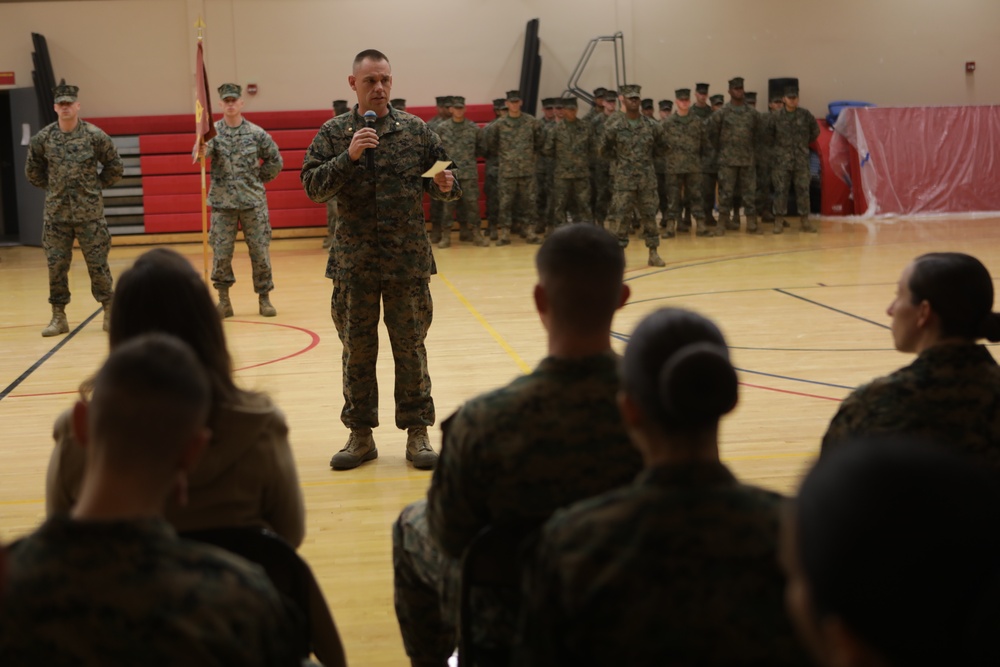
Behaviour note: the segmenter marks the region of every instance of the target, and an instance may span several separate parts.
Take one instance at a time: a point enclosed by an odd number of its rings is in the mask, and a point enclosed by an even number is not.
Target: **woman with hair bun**
[[[517,665],[598,665],[663,666],[808,665],[809,661],[794,632],[783,605],[784,580],[777,561],[781,495],[740,483],[719,459],[719,420],[738,404],[738,382],[723,335],[712,322],[694,312],[666,308],[651,314],[636,328],[624,354],[619,407],[632,442],[643,456],[645,469],[631,485],[579,503],[555,515],[542,530],[537,555],[525,584]]]
[[[832,420],[823,439],[823,454],[841,442],[864,435],[910,435],[939,441],[1000,471],[1000,368],[986,347],[976,340],[1000,341],[1000,314],[993,313],[994,289],[990,273],[978,259],[962,253],[945,252],[920,255],[903,270],[894,299],[888,308],[895,347],[901,352],[918,354],[910,365],[855,389],[842,404]]]

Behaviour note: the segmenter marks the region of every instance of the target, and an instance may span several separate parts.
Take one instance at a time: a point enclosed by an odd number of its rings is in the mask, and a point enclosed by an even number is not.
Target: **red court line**
[[[799,396],[839,402],[843,400],[842,399],[788,390],[781,389],[742,382],[739,382],[740,385],[752,388]]]

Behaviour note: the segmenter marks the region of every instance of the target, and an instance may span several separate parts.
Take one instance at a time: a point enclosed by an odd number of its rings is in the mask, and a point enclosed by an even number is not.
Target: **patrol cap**
[[[436,106],[447,106],[448,102],[448,96],[437,96],[435,98]]]
[[[506,94],[506,101],[522,101],[520,90],[509,90]]]
[[[619,93],[622,97],[629,98],[641,98],[641,86],[634,84],[626,84],[619,87]]]
[[[240,85],[233,83],[224,83],[217,88],[221,99],[234,98],[241,98],[242,89]]]
[[[395,98],[390,100],[390,106],[398,110],[405,110],[406,106],[406,100],[403,98]]]
[[[459,107],[464,108],[465,106],[465,100],[464,96],[453,96],[449,98],[450,102],[449,106],[455,107]]]
[[[757,93],[755,92],[746,92],[745,95],[745,100],[748,102],[756,102],[757,98]]]
[[[652,98],[646,98],[641,100],[641,109],[654,109],[654,102]]]
[[[54,98],[54,103],[73,102],[77,100],[79,87],[66,84],[64,79],[61,79],[59,84],[52,89],[52,91]]]
[[[771,95],[770,102],[773,103],[778,103],[782,102],[782,95],[776,93]]]
[[[332,102],[333,109],[339,114],[345,113],[348,111],[349,107],[347,100],[339,99]]]
[[[724,104],[724,96],[721,94],[717,94],[710,97],[710,103],[713,105],[720,105]]]
[[[709,83],[696,83],[695,92],[701,94],[708,94],[709,90]]]
[[[569,97],[567,98],[560,98],[559,102],[563,108],[570,109],[578,109],[578,102],[576,97]]]
[[[617,101],[619,95],[613,90],[606,90],[603,100],[607,101]]]
[[[675,89],[675,99],[680,100],[690,100],[691,92],[692,91],[688,88]]]
[[[551,99],[552,104],[556,109],[565,108],[565,98],[559,97],[555,97]]]
[[[604,87],[598,87],[594,89],[593,94],[594,98],[602,98],[608,90]]]
[[[542,98],[542,104],[543,108],[548,109],[554,109],[555,107],[554,98]]]
[[[659,109],[662,111],[672,111],[673,107],[673,102],[670,100],[661,100],[659,103]]]
[[[729,80],[728,85],[730,89],[740,88],[744,88],[744,79],[741,77],[735,77]]]
[[[494,109],[503,109],[505,106],[505,98],[495,98],[493,101],[493,105]]]
[[[784,91],[784,97],[797,98],[799,94],[798,86],[792,85],[786,87]]]

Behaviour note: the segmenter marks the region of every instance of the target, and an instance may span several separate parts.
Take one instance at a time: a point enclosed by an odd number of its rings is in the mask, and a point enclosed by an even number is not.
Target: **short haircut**
[[[721,417],[733,409],[738,401],[738,382],[736,372],[730,362],[727,344],[721,332],[713,322],[694,312],[676,308],[664,308],[646,317],[635,329],[626,348],[622,368],[622,388],[641,408],[647,417],[667,433],[691,432],[716,426]]]
[[[816,619],[836,617],[893,665],[1000,665],[996,632],[1000,619],[995,600],[1000,594],[1000,488],[994,475],[942,447],[910,439],[869,437],[848,442],[824,455],[803,480],[796,503],[794,548],[808,587]]]
[[[210,405],[210,389],[207,375],[190,347],[175,337],[162,334],[147,334],[127,341],[114,349],[96,376],[90,404],[88,431],[92,447],[100,448],[102,460],[113,466],[131,469],[139,468],[156,472],[171,473],[170,466],[189,438],[205,425]]]
[[[939,252],[922,255],[914,260],[909,285],[914,306],[926,299],[939,318],[943,336],[957,336],[972,340],[986,338],[993,342],[1000,341],[1000,315],[992,312],[994,300],[994,287],[989,271],[978,259],[967,254],[952,252]]]
[[[375,62],[384,62],[389,63],[389,60],[385,54],[378,50],[374,49],[366,49],[357,54],[353,62],[353,69],[356,70],[366,58]]]
[[[540,283],[545,290],[553,317],[556,321],[576,328],[585,334],[610,328],[614,313],[620,304],[625,264],[624,252],[615,236],[596,225],[585,223],[575,223],[557,228],[543,243],[536,256],[536,266]]]

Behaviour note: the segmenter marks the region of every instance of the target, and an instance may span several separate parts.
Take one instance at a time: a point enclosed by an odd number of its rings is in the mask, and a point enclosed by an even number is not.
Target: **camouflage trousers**
[[[658,203],[658,210],[661,214],[664,220],[667,218],[669,205],[669,196],[668,175],[664,172],[656,172]]]
[[[444,202],[434,199],[430,199],[430,203],[428,211],[429,220],[431,227],[431,234],[434,235],[436,241],[440,235],[443,216],[443,206]]]
[[[794,184],[798,214],[802,217],[807,217],[810,212],[810,195],[809,191],[810,177],[808,165],[798,167],[794,166],[786,168],[776,167],[772,169],[772,181],[774,188],[774,194],[775,212],[778,217],[787,215],[789,192],[789,186]]]
[[[610,164],[606,162],[600,162],[595,169],[593,182],[594,194],[594,206],[593,211],[595,218],[598,222],[603,222],[609,217],[612,195],[612,178],[610,172]]]
[[[510,230],[515,213],[522,223],[522,229],[534,230],[537,223],[537,183],[535,175],[520,177],[499,177],[498,185],[499,201],[499,211],[498,228]]]
[[[395,423],[398,428],[434,425],[435,418],[425,341],[432,320],[433,306],[428,280],[382,281],[376,277],[345,281],[335,281],[331,301],[331,314],[342,345],[343,392],[345,403],[340,417],[348,428],[378,427],[378,389],[376,371],[379,342],[378,325],[381,303],[384,307],[384,320],[389,336],[395,367]]]
[[[484,184],[486,203],[486,211],[487,219],[491,228],[496,226],[499,216],[499,204],[498,177],[497,168],[491,165],[487,165]]]
[[[702,175],[696,172],[694,173],[666,174],[666,179],[668,195],[668,202],[667,211],[664,217],[665,221],[678,221],[681,211],[682,205],[686,206],[695,220],[704,220],[704,211],[702,207],[702,196],[701,187]]]
[[[460,228],[472,230],[481,228],[481,222],[479,206],[479,189],[478,182],[474,180],[468,183],[462,182],[462,197],[456,202],[442,202],[442,218],[440,224],[441,230],[450,231],[453,227],[456,213]]]
[[[232,262],[238,225],[243,229],[244,237],[250,256],[253,278],[254,290],[257,294],[269,294],[274,288],[269,253],[271,234],[267,206],[264,205],[249,209],[212,209],[209,241],[213,250],[213,265],[211,280],[216,288],[228,288],[236,282],[232,267]]]
[[[567,209],[573,210],[573,222],[582,222],[593,223],[593,217],[591,207],[591,195],[589,177],[581,177],[577,178],[554,178],[552,190],[552,216],[550,224],[553,228],[567,223]]]
[[[660,239],[656,221],[656,214],[658,203],[658,197],[655,187],[641,187],[630,190],[613,189],[607,221],[607,229],[618,236],[619,244],[625,248],[629,242],[629,228],[633,214],[640,221],[642,233],[647,248],[658,248]]]
[[[717,172],[702,172],[701,185],[703,208],[706,219],[714,219],[713,214],[715,210],[716,202],[716,191],[718,183],[718,176]]]
[[[339,215],[338,202],[336,198],[326,201],[326,214],[327,220],[328,236],[332,239],[335,233],[336,226],[339,221]]]
[[[756,215],[755,203],[756,191],[756,174],[754,166],[720,166],[718,174],[719,184],[719,206],[720,214],[727,215],[733,210],[735,195],[737,191],[743,194],[743,206],[747,217]]]
[[[545,171],[536,172],[537,188],[537,194],[536,201],[538,213],[537,221],[535,229],[536,233],[540,234],[544,233],[552,216],[552,191],[554,176],[551,168],[551,164],[548,164],[549,168]],[[552,160],[544,159],[543,163],[550,163]]]
[[[767,215],[773,212],[773,194],[772,169],[769,165],[758,163],[756,169],[757,190],[756,207],[758,214],[763,215]]]
[[[73,255],[73,244],[74,238],[78,239],[90,278],[92,295],[100,303],[109,303],[113,295],[112,277],[108,263],[110,244],[110,235],[106,221],[103,217],[97,220],[85,222],[58,221],[45,218],[43,225],[42,245],[46,256],[49,278],[49,303],[55,305],[67,305],[71,296],[68,277]]]

